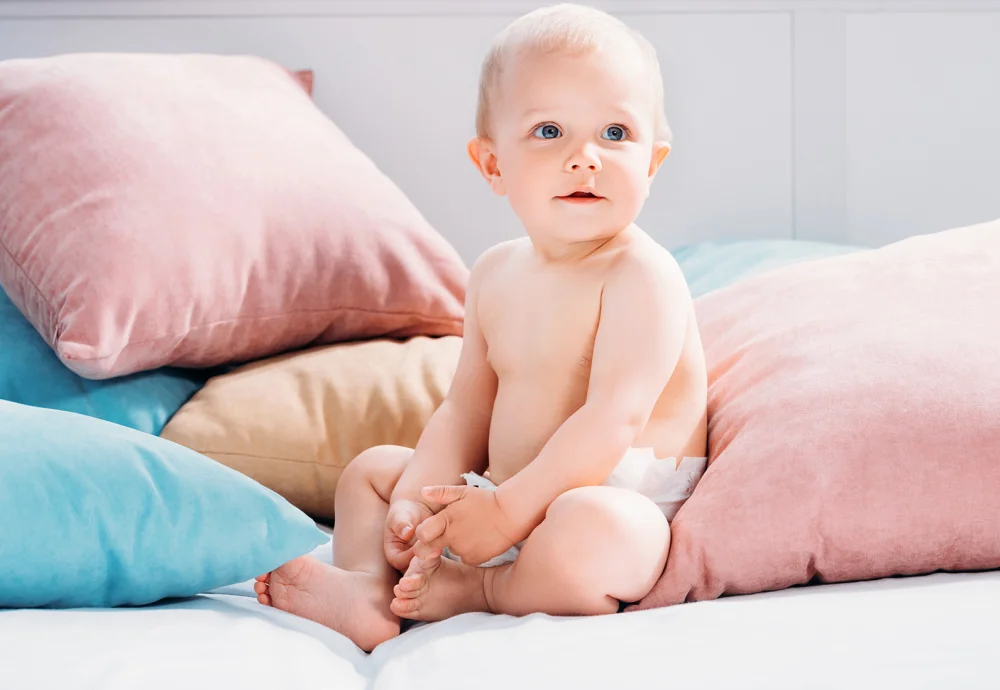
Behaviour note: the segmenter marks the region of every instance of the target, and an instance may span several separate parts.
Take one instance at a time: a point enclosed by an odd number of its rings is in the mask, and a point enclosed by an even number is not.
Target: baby
[[[498,37],[482,67],[476,137],[467,145],[470,158],[496,194],[508,197],[528,236],[490,248],[474,263],[468,287],[462,351],[450,391],[413,449],[377,446],[361,454],[346,469],[337,485],[333,567],[304,556],[256,579],[257,600],[329,626],[367,650],[400,633],[401,618],[434,621],[466,612],[571,615],[612,613],[647,594],[664,570],[670,539],[669,522],[705,470],[707,375],[688,286],[672,256],[634,224],[654,176],[669,150],[661,77],[653,46],[616,19],[594,9],[566,4],[537,10],[513,22]]]

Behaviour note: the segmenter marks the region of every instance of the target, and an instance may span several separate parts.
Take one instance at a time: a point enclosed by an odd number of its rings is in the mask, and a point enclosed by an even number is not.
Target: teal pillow
[[[106,420],[158,436],[168,420],[205,382],[213,372],[173,369],[163,369],[105,381],[88,380],[77,375],[64,366],[56,355],[5,294],[0,289],[0,399],[25,404],[74,412]]]
[[[785,240],[775,239],[701,243],[684,246],[672,252],[684,273],[693,297],[699,296],[734,283],[738,280],[789,264],[859,251],[863,247],[848,245],[798,240]]]
[[[241,474],[191,450],[152,435],[74,413],[0,401],[0,607],[100,607],[147,604],[168,597],[185,597],[251,579],[323,544],[328,539],[307,516],[273,492]]]

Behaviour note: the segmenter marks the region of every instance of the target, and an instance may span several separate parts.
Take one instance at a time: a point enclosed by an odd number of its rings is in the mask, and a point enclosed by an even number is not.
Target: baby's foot
[[[403,618],[425,621],[437,621],[468,612],[490,612],[484,589],[484,579],[485,569],[466,565],[439,557],[425,561],[414,556],[407,571],[393,590],[395,595],[390,608],[391,612]]]
[[[254,587],[259,602],[320,623],[344,635],[365,651],[370,651],[379,644],[400,634],[400,622],[389,610],[391,595],[386,584],[372,574],[346,571],[323,563],[311,556],[303,556],[257,578]]]

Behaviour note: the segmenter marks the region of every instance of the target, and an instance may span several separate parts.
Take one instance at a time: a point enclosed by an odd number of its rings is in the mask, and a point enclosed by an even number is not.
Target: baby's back
[[[586,402],[596,335],[601,318],[602,293],[609,276],[623,265],[621,252],[662,252],[663,271],[679,271],[671,255],[635,227],[584,261],[572,263],[547,263],[538,258],[527,239],[498,246],[482,279],[477,308],[478,321],[487,345],[489,363],[499,379],[490,430],[489,454],[491,479],[499,484],[531,462],[558,428]],[[685,298],[688,317],[679,360],[635,446],[654,448],[658,457],[706,456],[706,409],[707,387],[705,360],[689,296]]]

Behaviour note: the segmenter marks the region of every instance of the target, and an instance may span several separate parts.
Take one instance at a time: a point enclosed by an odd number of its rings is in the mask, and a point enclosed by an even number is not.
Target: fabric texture
[[[743,279],[785,266],[805,261],[852,253],[865,248],[859,246],[799,240],[775,239],[750,240],[698,243],[677,248],[672,253],[683,271],[691,293],[695,298],[726,286]]]
[[[65,367],[50,348],[4,293],[0,289],[0,400],[79,413],[98,418],[151,434],[159,434],[167,421],[207,380],[210,371],[165,368],[104,381],[94,381],[81,377]]]
[[[309,345],[371,338],[461,334],[467,269],[454,249],[427,222],[404,194],[314,105],[299,79],[275,64],[252,56],[84,54],[0,62],[0,285],[67,366],[87,378],[103,379],[166,366],[203,367],[253,360]]]
[[[141,605],[169,597],[189,596],[252,578],[309,551],[328,539],[312,521],[277,495],[245,477],[190,450],[151,435],[81,415],[0,401],[0,522],[4,530],[0,545],[0,607],[79,607]]]
[[[461,337],[416,337],[403,341],[382,340],[326,346],[253,363],[212,379],[170,420],[161,436],[196,450],[259,481],[314,517],[333,518],[336,485],[344,468],[363,450],[384,444],[414,447],[431,415],[443,401],[455,372],[461,347]]]
[[[709,467],[695,492],[674,519],[669,559],[662,577],[637,609],[820,583],[948,571],[1000,568],[1000,367],[1000,327],[993,314],[1000,289],[1000,225],[998,221],[905,240],[884,248],[787,267],[737,283],[695,301],[709,366]]]

